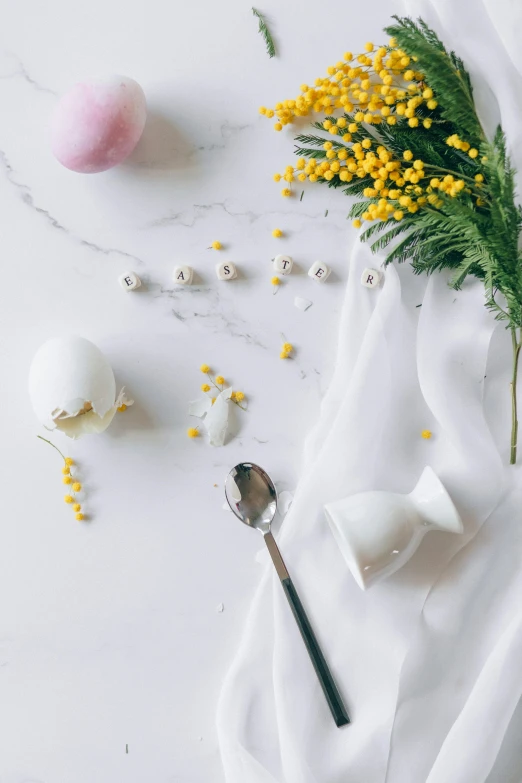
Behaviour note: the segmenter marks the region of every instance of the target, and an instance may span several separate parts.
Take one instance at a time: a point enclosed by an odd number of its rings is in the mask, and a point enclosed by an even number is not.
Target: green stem
[[[66,459],[62,452],[59,449],[59,448],[54,445],[50,440],[46,439],[39,435],[37,435],[37,438],[47,443],[51,446],[60,454],[64,461],[64,463]]]
[[[438,171],[442,171],[455,176],[460,179],[467,180],[475,185],[475,180],[472,178],[457,171],[442,167],[432,164],[425,164],[424,168],[434,169]]]
[[[511,326],[513,357],[513,371],[511,385],[511,396],[512,418],[511,437],[510,464],[516,464],[517,458],[518,415],[517,414],[517,384],[518,364],[521,346],[522,346],[522,334],[520,341],[517,338],[516,328]]]

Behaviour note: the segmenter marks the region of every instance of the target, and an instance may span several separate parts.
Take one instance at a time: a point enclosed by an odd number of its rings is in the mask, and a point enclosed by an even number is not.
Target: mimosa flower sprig
[[[209,383],[203,383],[200,388],[206,396],[190,403],[189,414],[204,420],[208,434],[210,445],[217,446],[224,445],[227,433],[229,413],[229,406],[230,400],[245,412],[246,408],[246,396],[244,392],[233,390],[227,383],[224,377],[218,374],[214,376],[209,365],[203,364],[200,368],[201,372],[207,376]],[[200,435],[199,427],[190,427],[187,431],[188,438],[196,438]],[[211,397],[208,393],[213,391],[213,387],[218,392]]]
[[[297,164],[274,176],[274,180],[322,182],[360,199],[349,210],[356,228],[368,222],[360,240],[370,241],[373,252],[388,249],[384,263],[410,261],[415,273],[430,273],[446,268],[453,270],[449,285],[458,290],[469,275],[484,281],[485,303],[497,320],[504,321],[511,334],[513,357],[511,389],[512,416],[510,462],[516,463],[518,427],[516,384],[519,357],[522,344],[522,256],[518,246],[522,223],[522,210],[516,202],[514,170],[507,153],[504,133],[499,125],[493,138],[488,138],[476,111],[471,81],[462,60],[453,52],[448,52],[440,39],[422,20],[394,17],[395,22],[384,30],[392,37],[386,45],[378,47],[369,42],[359,56],[346,51],[343,60],[327,68],[327,76],[316,80],[313,88],[303,84],[298,98],[281,102],[272,110],[261,107],[260,112],[270,117],[277,114],[276,131],[293,121],[294,117],[322,114],[326,117],[313,128],[327,135],[297,135]],[[282,195],[291,195],[291,188],[285,186]]]
[[[72,495],[68,493],[63,497],[66,504],[70,505],[75,513],[75,519],[82,522],[85,518],[81,503],[75,502],[76,498],[73,496],[82,491],[82,484],[78,481],[78,477],[74,474],[75,464],[74,460],[70,457],[66,457],[52,442],[38,435],[38,438],[48,444],[58,452],[62,459],[64,464],[62,468],[62,482],[71,489]]]
[[[211,385],[205,383],[201,385],[201,391],[206,393],[211,392],[213,387],[220,393],[224,390],[226,383],[225,378],[221,375],[215,375],[214,380],[212,377],[212,371],[208,364],[202,364],[200,369],[208,378]],[[243,410],[247,410],[247,408],[239,403],[244,402],[247,396],[241,391],[232,391],[230,398],[235,404]],[[214,404],[216,397],[211,397],[212,404]]]

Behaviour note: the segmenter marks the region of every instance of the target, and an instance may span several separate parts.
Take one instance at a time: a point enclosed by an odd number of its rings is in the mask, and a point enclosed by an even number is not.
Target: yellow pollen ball
[[[200,388],[201,388],[201,391],[206,392],[210,391],[211,388],[209,384],[202,384]]]
[[[200,367],[200,371],[205,374],[208,374],[210,371],[210,366],[206,364],[202,364]]]
[[[72,458],[68,457],[66,457],[65,460],[65,464],[70,467],[70,466],[74,465],[74,461]]]
[[[421,432],[421,436],[422,438],[427,440],[431,438],[432,437],[432,433],[431,431],[426,429]]]
[[[74,484],[73,482],[72,488],[73,492],[77,493],[81,491],[82,487],[81,483],[79,482],[75,482]]]
[[[69,504],[73,502],[73,497],[69,495],[65,495],[64,498],[65,503]]]
[[[272,236],[275,238],[279,238],[283,236],[283,233],[281,229],[277,228],[272,231]]]
[[[68,485],[72,483],[72,477],[68,475],[63,477],[63,484]]]
[[[83,513],[79,512],[80,513],[76,513],[75,517],[77,521],[81,521],[85,518]]]
[[[357,228],[357,229],[361,227],[362,224],[361,221],[362,220],[356,219],[352,221],[352,223],[353,227]]]
[[[271,279],[271,281],[272,285],[276,286],[280,285],[280,281],[279,277],[275,276],[274,275]]]
[[[199,430],[196,428],[190,428],[187,430],[187,434],[189,438],[194,438],[198,437],[199,433]]]
[[[222,249],[222,245],[221,242],[217,241],[213,241],[211,246],[213,249],[218,250]]]

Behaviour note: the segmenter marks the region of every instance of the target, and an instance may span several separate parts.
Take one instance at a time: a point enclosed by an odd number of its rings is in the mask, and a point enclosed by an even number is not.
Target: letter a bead
[[[173,279],[175,283],[182,285],[191,285],[193,278],[193,269],[189,266],[183,265],[175,268],[173,275]]]

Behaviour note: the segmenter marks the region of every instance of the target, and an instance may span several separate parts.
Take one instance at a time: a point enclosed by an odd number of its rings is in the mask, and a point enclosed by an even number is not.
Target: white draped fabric
[[[381,262],[357,242],[351,251],[350,273],[340,325],[336,368],[317,425],[307,439],[303,474],[279,537],[280,547],[350,712],[352,724],[340,730],[335,727],[273,567],[267,559],[239,649],[224,684],[217,719],[226,783],[518,783],[522,782],[522,482],[520,468],[508,467],[510,338],[484,308],[482,285],[470,282],[458,293],[449,289],[445,275],[414,279],[410,267],[387,268],[381,290],[364,290],[359,281],[363,269]],[[355,584],[325,521],[322,505],[361,490],[380,489],[404,492],[412,489],[426,463],[432,465],[455,500],[464,521],[464,536],[430,532],[410,562],[394,576],[364,592]],[[476,86],[477,101],[488,129],[501,119],[515,164],[522,171],[521,135],[522,119],[522,57],[519,50],[522,12],[513,0],[434,0],[426,3],[410,2],[402,10],[413,16],[421,15],[468,64]],[[435,436],[423,442],[419,432],[428,427]]]

